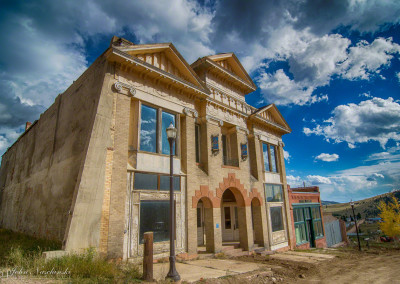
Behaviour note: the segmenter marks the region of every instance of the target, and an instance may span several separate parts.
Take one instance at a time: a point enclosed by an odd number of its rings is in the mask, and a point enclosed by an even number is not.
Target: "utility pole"
[[[352,201],[351,200],[350,204],[352,208],[353,216],[353,218],[355,222],[356,231],[358,243],[359,251],[361,251],[361,246],[359,236],[358,229],[357,220],[355,215],[354,206],[354,202]]]

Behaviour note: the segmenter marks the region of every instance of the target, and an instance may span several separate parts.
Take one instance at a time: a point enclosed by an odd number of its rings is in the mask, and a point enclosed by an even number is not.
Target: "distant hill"
[[[321,200],[321,204],[324,205],[340,204],[338,203],[340,202],[330,201],[325,201]]]
[[[400,190],[396,191],[387,193],[376,196],[358,201],[355,201],[354,210],[355,208],[355,214],[361,213],[362,218],[369,218],[378,217],[379,213],[378,206],[381,200],[387,203],[391,198],[391,195],[393,195],[400,200]],[[337,217],[344,216],[348,217],[352,216],[352,212],[351,207],[349,203],[345,203],[327,204],[322,203],[323,211],[325,213],[330,213]]]

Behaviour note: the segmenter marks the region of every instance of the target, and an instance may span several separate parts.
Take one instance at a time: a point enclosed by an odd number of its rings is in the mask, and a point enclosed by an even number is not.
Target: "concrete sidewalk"
[[[182,281],[192,282],[200,280],[200,279],[217,278],[224,276],[240,274],[257,270],[272,271],[267,265],[257,263],[238,261],[239,260],[213,259],[205,259],[203,260],[198,260],[182,262],[177,262],[176,267],[181,277]],[[169,262],[161,263],[154,264],[154,278],[157,280],[165,279],[169,269]]]
[[[286,251],[288,252],[274,254],[270,256],[270,259],[274,259],[288,261],[301,262],[306,263],[315,264],[319,262],[324,261],[335,258],[335,256],[333,255],[325,254],[310,252]]]

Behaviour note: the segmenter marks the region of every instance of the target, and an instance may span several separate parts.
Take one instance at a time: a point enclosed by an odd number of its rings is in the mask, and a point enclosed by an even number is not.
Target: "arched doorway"
[[[254,243],[255,243],[261,246],[264,246],[264,239],[262,221],[262,208],[259,199],[255,198],[253,198],[251,204],[252,223],[253,233]]]
[[[239,232],[239,226],[238,205],[236,201],[235,195],[233,193],[230,189],[226,189],[222,196],[221,201],[221,207],[222,241],[225,242],[238,242],[240,237]]]
[[[197,247],[201,247],[205,246],[207,252],[214,252],[214,239],[213,216],[213,209],[212,204],[210,199],[206,197],[203,197],[198,201],[196,211],[197,209]]]

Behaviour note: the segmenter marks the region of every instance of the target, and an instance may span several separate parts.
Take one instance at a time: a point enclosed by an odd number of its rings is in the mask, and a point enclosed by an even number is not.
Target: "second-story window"
[[[142,105],[141,110],[141,117],[140,140],[140,150],[150,152],[157,153],[157,109],[144,105]]]
[[[166,131],[166,130],[172,122],[175,128],[176,126],[175,119],[175,115],[164,111],[162,111],[162,126],[161,130],[162,140],[162,154],[170,154],[170,147],[167,136]],[[175,154],[176,142],[173,148],[173,153],[175,156]]]
[[[231,166],[238,167],[239,165],[238,155],[237,140],[234,132],[230,134],[222,134],[222,146],[223,160],[223,164],[227,166]]]
[[[165,154],[168,155],[170,154],[170,148],[168,140],[166,133],[166,130],[172,122],[174,127],[176,127],[176,115],[172,113],[165,111],[160,108],[156,108],[152,107],[142,104],[141,107],[140,137],[140,151]],[[173,149],[173,154],[176,155],[177,142],[176,140]]]
[[[264,143],[262,145],[263,152],[264,166],[264,170],[268,172],[278,172],[277,154],[276,151],[277,151],[276,146],[270,144]]]

